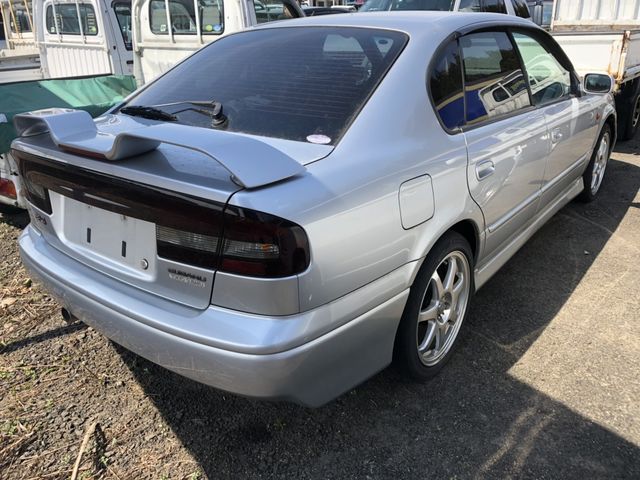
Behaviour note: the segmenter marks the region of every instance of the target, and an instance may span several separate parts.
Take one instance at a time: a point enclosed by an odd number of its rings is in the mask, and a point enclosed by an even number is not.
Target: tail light
[[[282,277],[300,273],[308,267],[310,259],[308,239],[303,229],[294,223],[272,215],[257,211],[229,206],[225,211],[224,218],[224,240],[221,253],[220,270],[231,273],[243,275],[263,277]]]
[[[310,260],[308,240],[304,230],[296,224],[272,215],[252,210],[228,206],[223,215],[222,241],[217,237],[157,225],[156,231],[158,255],[164,258],[205,268],[217,269],[221,271],[240,275],[273,278],[288,276],[303,272],[308,266]]]
[[[9,198],[16,199],[17,197],[16,189],[14,184],[11,180],[0,178],[0,195],[2,195]]]

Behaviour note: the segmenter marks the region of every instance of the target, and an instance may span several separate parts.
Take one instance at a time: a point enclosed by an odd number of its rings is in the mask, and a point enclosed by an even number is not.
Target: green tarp
[[[12,121],[14,115],[25,112],[47,108],[56,107],[71,108],[85,110],[94,117],[103,113],[114,105],[120,102],[137,88],[134,76],[119,76],[113,75],[98,77],[74,79],[57,79],[23,82],[0,85],[0,154],[8,152],[11,142],[16,136]]]

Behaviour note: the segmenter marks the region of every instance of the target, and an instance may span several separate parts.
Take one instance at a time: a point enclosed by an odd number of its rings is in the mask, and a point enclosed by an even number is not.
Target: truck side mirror
[[[613,90],[614,82],[611,76],[606,74],[596,73],[589,73],[584,76],[583,83],[583,88],[585,92],[590,93],[602,94],[611,93]]]

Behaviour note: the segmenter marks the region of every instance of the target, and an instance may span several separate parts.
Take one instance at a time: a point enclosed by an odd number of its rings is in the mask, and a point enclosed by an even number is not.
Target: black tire
[[[634,138],[640,125],[640,80],[636,80],[624,86],[622,91],[616,97],[616,108],[618,115],[618,139],[622,141],[630,140]]]
[[[608,124],[605,124],[599,136],[590,160],[583,174],[584,188],[578,198],[581,201],[587,203],[593,201],[596,197],[601,188],[602,183],[606,170],[612,148],[612,131]],[[594,167],[598,159],[601,143],[606,136],[608,139],[608,143],[604,168],[602,171],[602,176],[595,189],[592,189],[592,183],[594,179],[595,172]]]
[[[448,362],[456,347],[462,325],[467,314],[470,299],[474,291],[473,274],[473,258],[469,244],[465,238],[456,232],[451,231],[445,234],[434,246],[425,259],[413,284],[401,320],[396,337],[394,352],[396,364],[404,373],[415,379],[424,380],[434,377],[444,366]],[[419,340],[420,334],[418,318],[421,310],[426,309],[423,305],[432,287],[432,276],[438,267],[442,267],[442,262],[455,252],[464,255],[468,268],[468,290],[463,311],[456,321],[457,329],[451,343],[446,352],[434,365],[425,365],[419,350]]]

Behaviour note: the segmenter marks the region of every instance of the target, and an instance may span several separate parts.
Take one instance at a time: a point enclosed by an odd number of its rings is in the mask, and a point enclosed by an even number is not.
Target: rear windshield
[[[191,101],[221,102],[227,121],[221,128],[231,131],[314,143],[333,144],[338,140],[401,51],[408,39],[407,34],[387,30],[341,27],[293,27],[250,31],[225,37],[202,49],[156,81],[130,101],[128,105],[153,106],[175,115],[180,123],[212,128],[212,119],[202,107],[177,103]]]

